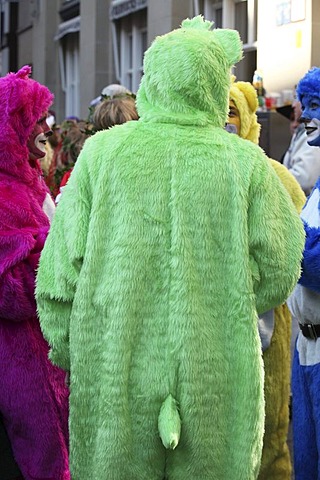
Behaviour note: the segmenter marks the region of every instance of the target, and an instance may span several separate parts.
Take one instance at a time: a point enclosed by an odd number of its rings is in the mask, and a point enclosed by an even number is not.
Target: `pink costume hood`
[[[9,73],[0,79],[0,173],[6,173],[26,183],[35,185],[35,178],[39,176],[39,171],[29,165],[29,152],[27,146],[27,142],[35,124],[52,103],[54,98],[49,89],[28,77],[31,73],[31,67],[27,65],[23,67],[16,73]]]

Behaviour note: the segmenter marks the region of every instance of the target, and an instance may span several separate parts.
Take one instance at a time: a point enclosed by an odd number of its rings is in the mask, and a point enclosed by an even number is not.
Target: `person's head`
[[[313,66],[299,82],[297,88],[297,95],[298,99],[301,103],[302,114],[299,122],[305,122],[306,131],[308,140],[307,141],[310,146],[320,146],[320,68],[314,67]]]
[[[295,119],[297,122],[300,118],[302,113],[301,104],[297,99],[295,99],[292,104],[293,109],[294,109],[295,115]]]
[[[143,120],[152,121],[173,121],[177,124],[188,125],[210,125],[223,127],[226,121],[228,110],[228,98],[230,83],[230,67],[242,58],[242,45],[237,31],[224,29],[211,29],[212,23],[204,20],[201,16],[197,17],[183,21],[181,27],[165,35],[156,38],[144,55],[144,72],[137,95],[137,107],[139,115]]]
[[[27,145],[29,152],[29,158],[32,162],[45,157],[46,153],[46,144],[48,137],[52,135],[52,131],[50,126],[48,125],[47,120],[48,112],[44,112],[40,119],[36,123],[32,131],[28,138]]]
[[[0,143],[11,144],[13,149],[17,152],[21,152],[27,159],[29,155],[31,162],[36,161],[45,155],[45,145],[47,137],[50,133],[50,128],[46,122],[48,110],[53,101],[53,95],[48,88],[41,84],[30,78],[31,71],[31,67],[27,65],[22,68],[16,73],[10,73],[0,79],[0,117],[2,125],[0,136]]]
[[[120,84],[109,84],[109,85],[103,88],[101,92],[101,100],[106,96],[110,98],[112,98],[123,95],[132,95],[132,92],[131,92],[124,86]]]
[[[63,150],[67,156],[67,165],[74,165],[79,155],[85,141],[90,135],[90,125],[86,122],[82,120],[75,120],[69,118],[63,122],[61,126],[61,133]]]
[[[293,135],[300,124],[301,110],[301,106],[300,102],[296,99],[295,98],[291,105],[292,109],[292,112],[289,119],[290,120],[290,124],[289,129],[290,127],[290,133]]]
[[[93,113],[92,122],[94,126],[95,130],[104,130],[116,125],[122,124],[131,120],[138,120],[138,114],[136,109],[135,100],[133,97],[125,94],[126,95],[116,96],[109,99],[105,99],[97,105]]]
[[[90,103],[90,105],[89,109],[93,109],[106,97],[112,98],[116,96],[125,95],[132,95],[132,92],[131,92],[124,86],[120,84],[109,84],[103,88],[100,95],[92,100]]]
[[[241,81],[237,82],[233,81],[230,88],[229,105],[229,114],[228,123],[235,125],[237,129],[237,133],[240,137],[251,141],[257,145],[259,141],[260,125],[257,120],[256,112],[258,108],[258,101],[256,89],[254,87],[251,83]]]
[[[230,98],[229,101],[229,106],[228,123],[234,126],[235,128],[235,133],[239,135],[240,135],[241,123],[240,113],[234,101]]]

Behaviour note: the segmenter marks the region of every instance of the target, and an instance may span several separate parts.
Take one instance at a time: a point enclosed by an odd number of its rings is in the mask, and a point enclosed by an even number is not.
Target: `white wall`
[[[306,4],[306,11],[305,20],[294,22],[279,26],[276,25],[277,11],[276,6],[281,3],[280,0],[259,0],[258,5],[258,37],[257,60],[257,67],[262,73],[264,81],[264,86],[268,93],[276,91],[280,92],[284,89],[292,89],[299,80],[307,71],[311,66],[311,6],[312,0],[305,0]]]

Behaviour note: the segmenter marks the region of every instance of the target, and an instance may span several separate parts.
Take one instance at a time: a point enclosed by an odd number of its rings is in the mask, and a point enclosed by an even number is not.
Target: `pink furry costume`
[[[32,69],[26,65],[17,73],[11,73],[0,79],[0,347],[0,413],[10,439],[15,458],[26,480],[69,480],[67,417],[68,390],[65,384],[65,373],[51,364],[47,358],[48,347],[41,333],[37,316],[34,294],[35,280],[35,271],[49,228],[49,219],[43,208],[47,195],[47,190],[42,178],[38,161],[29,161],[28,139],[38,121],[52,103],[54,97],[46,87],[29,78]]]

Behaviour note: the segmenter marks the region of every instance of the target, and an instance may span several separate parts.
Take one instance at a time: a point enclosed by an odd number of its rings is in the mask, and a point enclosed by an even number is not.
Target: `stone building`
[[[99,95],[103,87],[111,83],[121,83],[134,92],[137,90],[142,74],[143,53],[155,37],[178,27],[183,19],[200,13],[214,22],[216,27],[233,28],[239,30],[244,46],[244,58],[238,65],[235,72],[238,79],[251,81],[256,67],[263,72],[266,88],[274,90],[290,89],[312,64],[320,64],[320,9],[315,7],[318,0],[113,0],[0,0],[1,18],[0,46],[2,75],[27,63],[32,65],[34,78],[48,86],[56,94],[54,107],[58,120],[72,115],[84,118],[87,114],[90,101]]]

